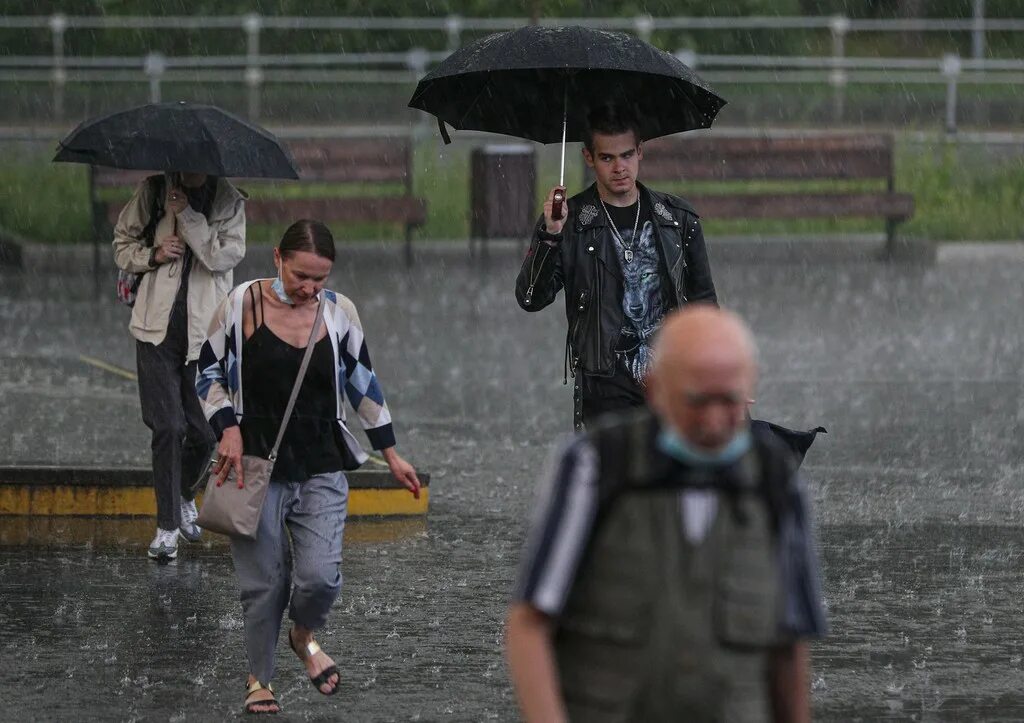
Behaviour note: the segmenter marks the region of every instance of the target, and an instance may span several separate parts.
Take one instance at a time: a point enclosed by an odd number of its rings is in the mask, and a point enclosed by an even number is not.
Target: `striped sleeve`
[[[237,378],[232,381],[231,376],[237,377],[238,371],[237,364],[234,359],[231,324],[231,301],[233,294],[229,294],[218,307],[215,313],[208,332],[208,336],[201,348],[196,383],[197,393],[204,413],[219,440],[226,428],[238,425],[230,389],[237,388]]]
[[[524,547],[513,595],[515,601],[529,604],[547,615],[558,616],[563,610],[581,558],[590,538],[596,517],[598,497],[597,480],[597,451],[586,437],[575,438],[552,455],[541,478],[537,503]]]
[[[358,417],[372,447],[376,450],[386,449],[396,445],[390,412],[377,376],[374,370],[356,308],[350,301],[338,295],[339,308],[349,317],[348,327],[339,344],[342,366],[341,373],[345,376],[341,380],[345,395]]]

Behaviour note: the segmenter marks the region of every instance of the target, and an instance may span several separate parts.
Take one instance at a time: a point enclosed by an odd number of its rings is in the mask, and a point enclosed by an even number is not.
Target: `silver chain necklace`
[[[639,194],[638,193],[637,204],[637,212],[631,242],[627,244],[616,226],[604,201],[599,197],[600,202],[608,219],[613,235],[617,239],[624,250],[624,259],[627,264],[632,262],[634,255],[634,248],[637,241],[637,232],[639,224],[641,205]]]

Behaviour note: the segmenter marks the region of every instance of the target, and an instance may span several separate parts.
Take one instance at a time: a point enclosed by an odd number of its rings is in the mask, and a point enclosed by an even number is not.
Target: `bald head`
[[[715,450],[727,444],[746,423],[748,401],[753,395],[757,376],[756,345],[748,327],[736,314],[710,306],[689,306],[670,315],[659,330],[654,352],[654,360],[647,382],[647,391],[650,405],[663,421],[670,424],[688,441],[704,450]]]

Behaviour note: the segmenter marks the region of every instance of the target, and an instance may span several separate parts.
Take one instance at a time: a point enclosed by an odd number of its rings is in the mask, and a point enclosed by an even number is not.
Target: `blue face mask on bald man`
[[[708,452],[697,448],[686,440],[671,425],[665,425],[661,430],[657,439],[657,445],[659,450],[676,460],[685,464],[701,467],[716,467],[727,466],[737,461],[749,451],[751,446],[751,436],[748,426],[742,429],[724,446],[713,452]]]

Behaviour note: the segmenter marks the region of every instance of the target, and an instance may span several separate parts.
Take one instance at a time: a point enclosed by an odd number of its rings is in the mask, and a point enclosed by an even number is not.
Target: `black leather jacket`
[[[622,299],[612,292],[612,274],[620,279],[622,273],[607,218],[602,211],[595,184],[568,200],[569,217],[560,234],[561,240],[553,246],[542,239],[543,215],[536,226],[527,257],[517,278],[515,293],[519,305],[526,311],[538,311],[553,303],[560,289],[564,288],[568,326],[566,359],[569,369],[589,375],[608,376],[614,374],[616,345],[624,322]],[[653,222],[662,263],[673,286],[675,306],[698,302],[718,303],[698,215],[688,202],[674,195],[657,192],[638,183],[643,206]]]

